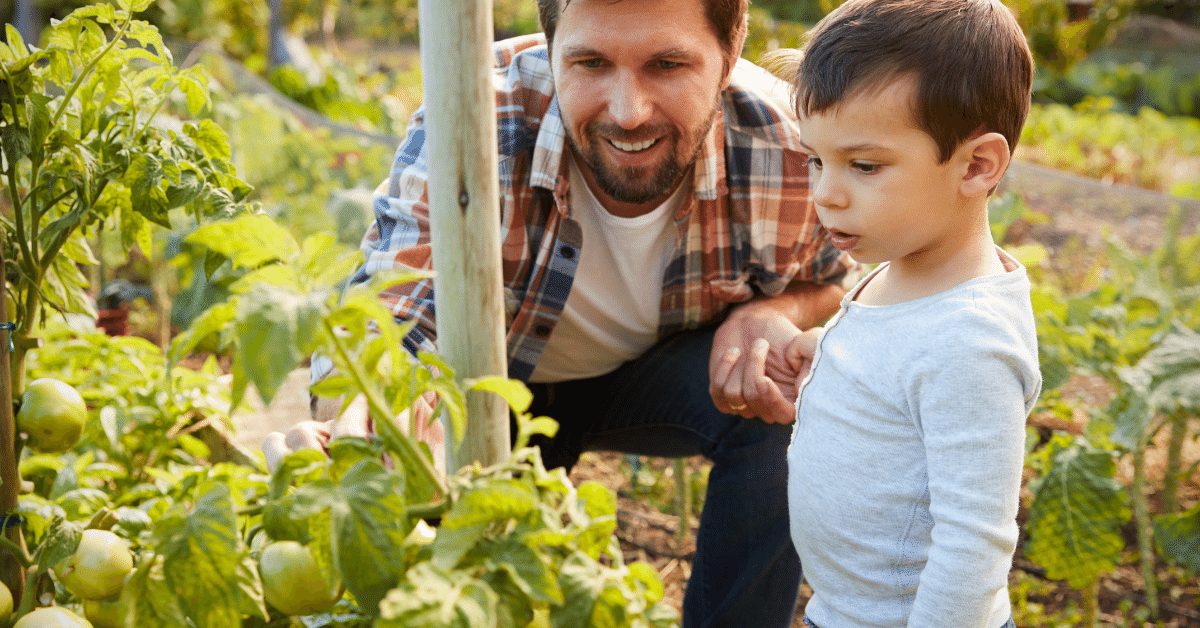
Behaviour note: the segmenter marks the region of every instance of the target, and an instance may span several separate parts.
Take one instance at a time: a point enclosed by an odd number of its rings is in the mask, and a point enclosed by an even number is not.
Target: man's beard
[[[567,141],[576,156],[588,166],[602,192],[618,202],[636,204],[645,203],[662,197],[675,187],[695,161],[706,137],[720,110],[718,105],[707,120],[690,131],[686,140],[687,151],[681,159],[679,155],[681,141],[676,130],[668,125],[645,126],[631,131],[609,123],[592,123],[583,129],[588,138],[588,150],[584,150],[575,140],[570,132],[566,133]],[[660,137],[659,141],[671,142],[670,150],[662,163],[648,168],[613,166],[602,157],[601,143],[607,143],[609,138],[624,142],[636,143],[654,137]],[[653,170],[648,176],[644,173]]]

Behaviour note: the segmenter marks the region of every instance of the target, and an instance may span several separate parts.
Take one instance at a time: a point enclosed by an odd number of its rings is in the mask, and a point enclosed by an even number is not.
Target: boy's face
[[[909,76],[885,81],[880,87],[853,94],[831,109],[800,119],[801,139],[810,155],[809,166],[813,195],[822,225],[830,232],[834,246],[849,253],[862,264],[892,261],[894,266],[918,269],[937,266],[967,241],[974,220],[971,213],[962,209],[958,186],[966,170],[958,150],[946,163],[940,163],[936,142],[915,124],[911,111],[914,82]]]

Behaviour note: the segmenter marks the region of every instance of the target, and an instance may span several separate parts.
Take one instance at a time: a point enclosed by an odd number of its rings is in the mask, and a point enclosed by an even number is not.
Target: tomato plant
[[[0,364],[0,504],[10,551],[0,552],[0,575],[28,611],[19,567],[24,549],[19,527],[7,525],[7,515],[13,512],[22,483],[16,465],[21,449],[13,426],[10,400],[24,390],[24,362],[27,351],[38,343],[33,337],[47,310],[95,315],[81,268],[98,264],[88,244],[88,234],[110,222],[118,228],[127,247],[138,246],[148,253],[151,224],[170,225],[172,209],[184,208],[197,217],[235,211],[248,188],[233,173],[223,132],[212,123],[183,124],[176,130],[154,125],[156,114],[180,94],[192,116],[208,106],[206,79],[201,69],[176,70],[157,30],[132,15],[148,6],[151,0],[122,0],[115,5],[99,4],[78,9],[45,31],[45,48],[28,47],[14,27],[6,24],[6,42],[0,46],[0,201],[5,213],[0,223],[0,283],[6,294],[0,314],[11,352]],[[46,441],[47,448],[59,449],[70,443],[66,439]]]

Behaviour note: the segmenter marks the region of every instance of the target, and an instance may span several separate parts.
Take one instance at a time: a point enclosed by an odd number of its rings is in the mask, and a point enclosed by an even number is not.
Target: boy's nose
[[[846,206],[846,197],[837,182],[835,177],[823,172],[817,172],[812,174],[812,186],[814,203],[822,207],[832,209],[839,209]]]
[[[608,108],[609,114],[614,122],[624,129],[635,129],[650,121],[653,113],[653,102],[648,92],[636,77],[624,72],[613,81],[608,97],[609,103]]]

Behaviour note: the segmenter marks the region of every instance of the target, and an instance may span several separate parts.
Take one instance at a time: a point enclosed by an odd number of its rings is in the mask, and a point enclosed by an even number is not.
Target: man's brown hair
[[[706,18],[722,46],[727,65],[731,65],[740,51],[733,48],[741,46],[747,26],[747,16],[749,0],[703,0]],[[560,12],[573,0],[537,0],[539,19],[548,44],[552,46]],[[616,3],[622,0],[609,0]]]
[[[796,112],[802,116],[820,113],[865,90],[881,88],[892,80],[912,75],[916,84],[912,113],[915,123],[935,140],[944,163],[963,141],[980,132],[998,132],[1007,139],[1011,153],[1017,144],[1030,104],[1033,61],[1027,42],[1012,13],[997,0],[850,0],[820,21],[809,34],[809,41],[800,56],[785,62],[795,74],[793,82]]]

